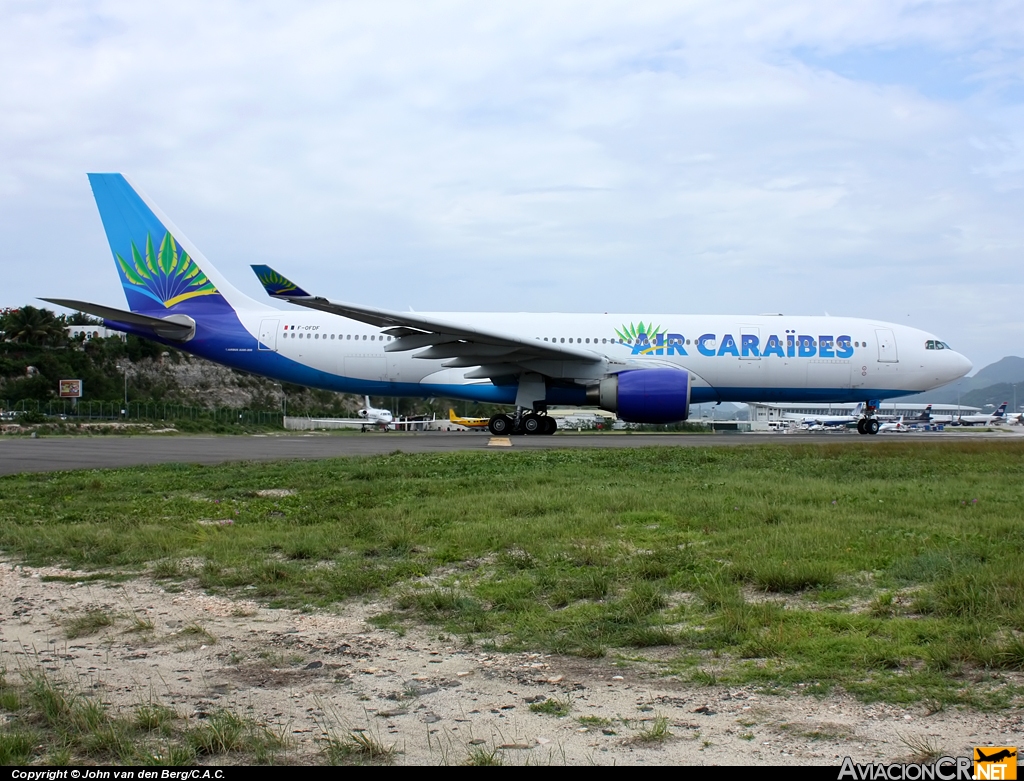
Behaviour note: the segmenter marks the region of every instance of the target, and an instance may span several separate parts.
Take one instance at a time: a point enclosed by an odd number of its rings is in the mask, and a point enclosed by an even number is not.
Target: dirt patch
[[[387,609],[383,604],[350,602],[329,613],[269,609],[250,601],[211,596],[189,586],[170,591],[145,577],[126,584],[42,581],[42,576],[76,577],[73,571],[5,564],[0,564],[0,662],[10,679],[20,671],[45,673],[74,683],[116,709],[158,701],[193,719],[225,707],[265,723],[290,738],[289,762],[321,762],[324,731],[362,729],[398,751],[398,764],[461,764],[475,752],[495,752],[505,763],[628,764],[837,764],[847,754],[857,761],[896,761],[910,756],[907,739],[926,738],[944,753],[966,755],[975,744],[1011,745],[1024,730],[1024,715],[1018,710],[984,714],[950,708],[930,715],[924,707],[861,703],[848,697],[774,696],[747,689],[697,686],[661,676],[656,652],[641,660],[589,660],[532,653],[505,654],[459,646],[433,632],[418,629],[403,636],[368,625],[366,619]],[[84,636],[68,639],[68,620],[98,610],[113,621]],[[569,716],[557,717],[536,708],[549,697],[569,707]]]

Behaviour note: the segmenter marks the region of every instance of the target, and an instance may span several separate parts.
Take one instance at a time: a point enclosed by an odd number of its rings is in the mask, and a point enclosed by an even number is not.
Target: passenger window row
[[[346,340],[365,341],[369,338],[370,341],[392,341],[392,336],[363,335],[341,334],[325,334],[305,332],[288,331],[283,334],[285,338],[294,338],[331,339]]]

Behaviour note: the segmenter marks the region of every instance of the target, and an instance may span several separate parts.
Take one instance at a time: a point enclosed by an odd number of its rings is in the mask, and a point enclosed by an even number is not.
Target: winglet
[[[266,265],[252,265],[255,274],[270,296],[276,298],[292,298],[311,297],[311,295],[282,275]]]

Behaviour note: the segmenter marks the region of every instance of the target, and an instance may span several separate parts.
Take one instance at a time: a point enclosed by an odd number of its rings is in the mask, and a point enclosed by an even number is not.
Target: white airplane
[[[1005,414],[1008,403],[1004,401],[996,410],[991,413],[984,413],[969,415],[962,415],[953,421],[954,425],[970,426],[975,425],[989,425],[1000,424],[1006,420]]]
[[[804,419],[800,424],[810,429],[819,430],[823,428],[833,428],[844,427],[861,419],[864,408],[864,403],[860,402],[854,409],[851,415],[840,415],[824,417],[809,417]]]
[[[922,392],[955,380],[971,370],[971,362],[925,331],[880,321],[837,317],[596,314],[453,313],[403,312],[334,301],[310,294],[268,266],[253,266],[270,297],[302,308],[279,310],[253,300],[232,286],[164,214],[120,174],[88,175],[130,311],[68,299],[44,300],[102,317],[110,328],[142,336],[244,371],[316,388],[387,397],[445,397],[511,405],[515,413],[494,415],[488,423],[492,433],[553,433],[547,405],[596,405],[631,423],[662,423],[686,420],[691,404],[722,401],[865,402],[866,415],[858,423],[861,433],[877,433],[879,422],[872,414],[880,399]]]
[[[367,426],[375,427],[380,426],[386,433],[393,422],[393,416],[390,410],[384,409],[376,409],[371,407],[369,396],[364,396],[365,402],[363,407],[357,411],[357,415],[364,420],[363,430],[365,431]]]
[[[902,433],[911,430],[908,426],[904,424],[904,419],[902,415],[897,420],[884,423],[879,427],[879,432],[895,432]]]

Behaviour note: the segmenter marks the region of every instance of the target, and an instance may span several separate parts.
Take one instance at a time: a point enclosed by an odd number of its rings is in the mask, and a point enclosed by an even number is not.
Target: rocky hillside
[[[360,399],[350,395],[313,390],[246,374],[143,340],[130,337],[126,342],[116,338],[37,345],[0,342],[0,408],[15,408],[19,403],[32,401],[47,402],[58,398],[58,382],[63,379],[82,379],[84,391],[83,401],[118,401],[124,398],[126,373],[129,401],[173,403],[210,409],[227,407],[266,411],[288,410],[289,414],[317,414],[350,415],[360,406]]]

